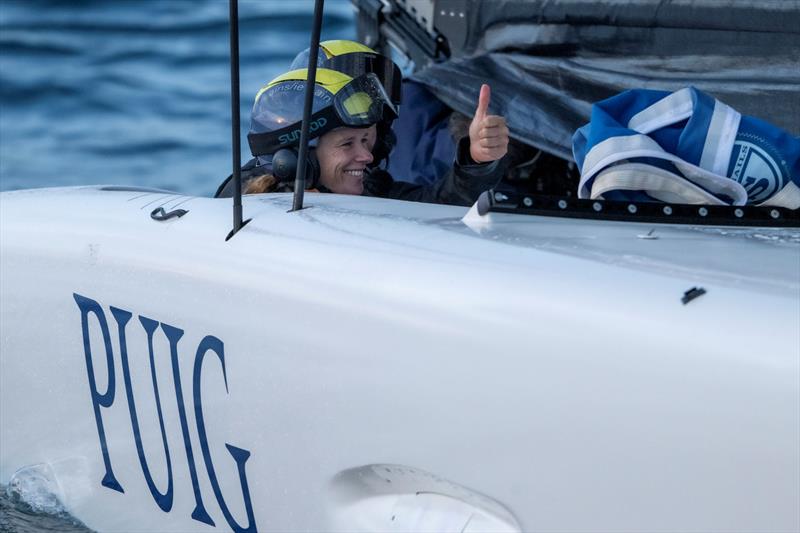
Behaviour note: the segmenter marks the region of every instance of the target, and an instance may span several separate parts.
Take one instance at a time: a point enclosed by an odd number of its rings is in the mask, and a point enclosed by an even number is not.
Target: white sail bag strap
[[[633,191],[646,190],[649,195],[658,200],[669,203],[679,203],[709,205],[728,205],[724,202],[701,188],[670,172],[660,168],[640,163],[620,163],[604,170],[597,174],[592,186],[590,199],[602,199],[604,193],[619,190],[628,190]]]
[[[743,186],[734,180],[718,175],[686,162],[677,156],[666,151],[656,142],[646,135],[641,134],[622,137],[611,137],[594,146],[585,157],[579,187],[579,198],[594,198],[594,183],[588,183],[602,170],[616,163],[635,158],[649,157],[670,161],[680,170],[683,176],[667,172],[678,188],[686,187],[688,197],[694,197],[693,190],[698,186],[716,196],[724,196],[732,199],[733,205],[744,205],[747,201],[747,193]],[[610,176],[602,187],[606,193],[613,188]],[[660,169],[649,165],[641,164],[645,168],[655,171]],[[640,190],[649,191],[645,181]],[[720,202],[718,197],[714,203]]]
[[[713,111],[706,133],[701,159],[698,166],[721,176],[726,176],[731,155],[741,119],[741,114],[731,107],[715,99]],[[628,121],[628,128],[646,134],[681,121],[691,117],[695,110],[694,101],[692,97],[694,89],[690,88],[685,88],[675,92],[636,114]]]
[[[628,122],[628,128],[643,134],[648,134],[669,125],[679,122],[688,118],[693,114],[694,106],[691,89],[687,87],[677,91],[665,97],[634,115]]]

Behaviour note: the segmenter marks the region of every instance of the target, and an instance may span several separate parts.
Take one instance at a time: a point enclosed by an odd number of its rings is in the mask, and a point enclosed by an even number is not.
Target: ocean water
[[[228,0],[0,0],[0,190],[93,184],[135,185],[170,189],[189,194],[210,195],[231,171],[231,134]],[[249,159],[246,136],[253,96],[262,85],[287,69],[295,54],[309,45],[314,0],[239,0],[242,161]],[[47,531],[79,532],[90,531],[55,502],[31,498],[0,485],[0,532],[29,533]],[[326,0],[321,39],[355,39],[354,10],[348,0]]]
[[[67,513],[58,501],[32,501],[27,498],[21,498],[17,492],[8,492],[8,488],[0,483],[0,532],[7,533],[44,533],[48,532],[71,533],[83,533],[92,531],[79,521]]]
[[[210,195],[231,171],[231,141],[228,0],[0,0],[0,190],[88,184],[136,185],[169,189],[189,194]],[[239,0],[242,161],[249,159],[246,136],[253,96],[262,85],[287,69],[295,54],[309,45],[314,0]],[[356,38],[353,8],[349,0],[326,0],[322,39]]]

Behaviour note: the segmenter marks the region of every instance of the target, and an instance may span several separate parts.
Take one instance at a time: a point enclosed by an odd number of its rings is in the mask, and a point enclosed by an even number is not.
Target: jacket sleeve
[[[365,195],[413,201],[467,206],[471,206],[482,192],[495,186],[503,176],[506,168],[506,158],[486,163],[475,163],[469,155],[469,138],[463,137],[457,145],[456,159],[453,166],[442,179],[431,185],[422,185],[394,180],[388,173],[384,172],[365,183]]]

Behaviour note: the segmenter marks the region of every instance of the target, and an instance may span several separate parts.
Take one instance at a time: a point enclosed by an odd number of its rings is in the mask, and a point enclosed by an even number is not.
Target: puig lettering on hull
[[[181,430],[196,505],[191,515],[193,519],[215,526],[203,503],[188,425],[178,358],[178,344],[184,333],[182,329],[142,316],[137,317],[147,336],[152,389],[155,399],[167,469],[167,488],[161,493],[154,483],[142,445],[134,392],[131,383],[126,330],[133,314],[126,310],[110,307],[111,314],[116,324],[120,360],[128,408],[138,457],[146,483],[157,505],[165,512],[171,512],[174,491],[172,463],[162,412],[162,407],[155,367],[154,338],[159,327],[169,342],[171,366]],[[109,325],[103,307],[93,299],[74,293],[74,299],[80,311],[84,351],[89,385],[105,471],[101,485],[124,494],[124,489],[113,473],[111,457],[103,421],[101,408],[109,408],[115,403],[116,383],[114,356]],[[195,419],[203,460],[215,498],[229,526],[235,531],[257,531],[246,475],[245,464],[250,456],[250,451],[225,443],[226,448],[236,462],[248,523],[246,527],[238,524],[231,513],[221,489],[210,453],[202,406],[201,379],[206,356],[210,351],[219,359],[226,391],[228,390],[223,341],[209,334],[201,340],[195,353],[191,384]],[[98,389],[94,368],[89,326],[89,314],[95,315],[102,335],[108,371],[107,388],[102,394]]]

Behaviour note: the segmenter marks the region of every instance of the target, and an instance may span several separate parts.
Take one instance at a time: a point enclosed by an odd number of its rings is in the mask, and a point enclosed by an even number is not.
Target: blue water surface
[[[190,194],[210,195],[232,168],[228,4],[227,0],[0,0],[0,190],[88,184],[120,184],[164,188]],[[242,161],[249,159],[246,136],[252,100],[259,87],[287,69],[295,54],[309,45],[314,0],[239,0],[240,27],[241,131]],[[322,39],[356,38],[353,8],[349,0],[326,0]]]

